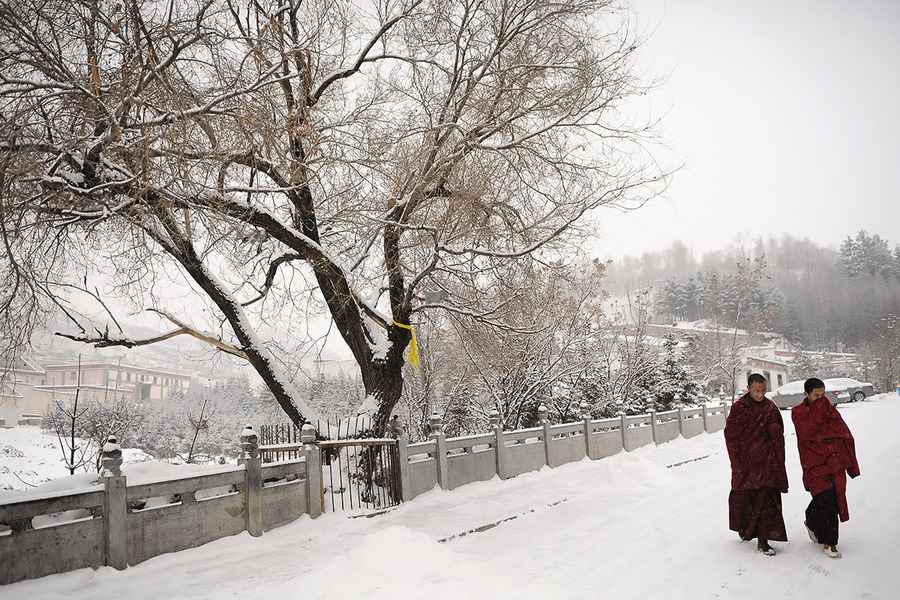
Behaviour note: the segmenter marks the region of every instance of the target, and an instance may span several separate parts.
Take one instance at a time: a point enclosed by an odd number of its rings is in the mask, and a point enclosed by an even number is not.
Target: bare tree
[[[200,434],[208,432],[210,425],[210,420],[214,415],[213,407],[209,407],[209,397],[205,394],[199,406],[199,411],[195,412],[189,408],[187,412],[187,421],[191,429],[191,441],[188,450],[187,455],[183,457],[184,462],[190,464],[194,462],[195,458],[195,450]]]
[[[665,175],[647,153],[648,123],[630,124],[623,104],[645,90],[631,73],[637,42],[615,1],[473,0],[184,0],[0,0],[0,186],[4,269],[15,289],[3,290],[0,317],[24,339],[42,315],[62,310],[75,329],[66,336],[97,346],[137,347],[186,334],[251,363],[294,423],[313,418],[291,383],[312,312],[324,307],[357,362],[377,431],[383,431],[402,392],[404,355],[417,313],[434,309],[495,325],[505,316],[498,306],[474,311],[484,278],[516,263],[545,260],[587,234],[590,212],[600,206],[636,207],[655,191]],[[116,297],[151,312],[172,327],[158,336],[135,338],[120,327]],[[194,299],[195,310],[177,309],[162,292],[175,281]],[[103,324],[74,309],[77,295],[107,315]],[[423,292],[447,291],[446,300],[428,302]],[[112,283],[88,281],[98,272],[111,273]]]
[[[650,318],[650,291],[646,288],[627,293],[624,303],[617,303],[608,310],[601,325],[602,334],[596,353],[595,361],[599,364],[605,389],[603,406],[598,407],[597,414],[609,418],[621,412],[640,413],[644,412],[648,397],[655,394],[651,389],[656,383],[655,379],[658,365],[658,349],[652,346],[647,330]]]
[[[512,281],[523,282],[512,286],[499,281],[482,295],[490,304],[503,306],[509,311],[504,328],[494,327],[472,318],[455,317],[451,320],[459,351],[465,359],[462,374],[481,390],[485,400],[472,408],[485,425],[490,412],[497,409],[503,426],[508,429],[536,424],[538,406],[545,403],[555,419],[565,421],[576,414],[570,398],[556,393],[563,382],[579,377],[591,368],[597,359],[594,352],[602,331],[598,326],[599,304],[603,294],[599,286],[604,272],[604,264],[592,263],[577,270],[558,264],[539,268],[531,264]]]
[[[91,463],[90,444],[79,440],[76,436],[81,421],[90,409],[83,404],[79,410],[79,399],[81,388],[81,355],[78,356],[76,390],[70,407],[62,400],[56,400],[56,417],[52,421],[64,463],[70,474],[74,474],[77,470],[85,467]]]

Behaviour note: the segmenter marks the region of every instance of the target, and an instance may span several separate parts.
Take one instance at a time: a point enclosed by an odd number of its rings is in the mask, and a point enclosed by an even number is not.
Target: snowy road
[[[808,541],[802,522],[808,496],[802,485],[789,413],[786,417],[790,492],[783,500],[790,543],[776,545],[780,555],[770,559],[754,552],[754,545],[740,543],[727,527],[728,462],[721,433],[671,443],[595,462],[586,461],[505,481],[469,485],[450,493],[434,491],[388,514],[369,519],[327,515],[315,521],[304,519],[254,540],[246,534],[217,541],[197,549],[161,556],[123,572],[84,570],[0,588],[0,598],[82,600],[208,598],[452,598],[461,600],[519,598],[614,599],[701,598],[752,599],[894,599],[900,597],[900,571],[896,541],[900,536],[900,398],[887,396],[840,408],[856,438],[862,476],[849,484],[851,520],[841,527],[842,560],[830,560]],[[463,536],[457,535],[511,517],[497,526]]]

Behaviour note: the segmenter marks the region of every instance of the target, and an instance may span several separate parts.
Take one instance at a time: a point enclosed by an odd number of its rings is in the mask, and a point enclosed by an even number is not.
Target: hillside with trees
[[[896,324],[900,309],[900,245],[894,245],[879,236],[861,230],[854,236],[848,236],[838,249],[810,240],[788,236],[757,240],[749,247],[737,244],[720,251],[694,256],[684,244],[676,243],[666,251],[627,258],[610,265],[607,284],[612,294],[622,294],[635,289],[652,289],[654,298],[654,320],[658,322],[708,320],[727,327],[736,326],[746,330],[776,332],[801,349],[858,352],[864,359],[877,360],[884,379],[888,380],[900,348]]]

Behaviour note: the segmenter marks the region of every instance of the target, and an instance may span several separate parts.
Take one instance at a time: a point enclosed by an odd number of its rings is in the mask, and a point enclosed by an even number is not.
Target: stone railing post
[[[707,422],[708,420],[708,408],[706,402],[703,400],[701,400],[701,412],[703,423],[704,429],[704,433],[709,431]]]
[[[323,513],[324,495],[322,469],[321,450],[316,442],[316,428],[308,422],[301,427],[301,440],[306,463],[306,477],[307,511],[311,518],[316,518]]]
[[[683,407],[679,405],[677,409],[678,411],[679,432],[679,436],[684,437],[684,427],[683,429],[684,422]]]
[[[397,439],[398,452],[397,455],[399,465],[398,466],[400,474],[400,497],[401,501],[406,502],[412,500],[412,492],[410,479],[408,451],[409,437],[407,433],[403,430]]]
[[[505,452],[505,440],[499,412],[495,409],[489,414],[489,426],[494,435],[495,458],[496,472],[497,476],[503,479],[504,475],[503,469],[504,461],[503,456]]]
[[[104,498],[105,564],[119,570],[125,569],[127,565],[127,484],[126,477],[121,474],[122,452],[115,436],[109,436],[101,451],[101,477],[103,478],[105,494]]]
[[[592,450],[592,443],[593,437],[592,432],[590,408],[586,402],[582,401],[579,406],[580,411],[582,416],[584,437],[585,455],[586,457],[591,458],[593,453]]]
[[[731,407],[731,403],[724,401],[723,400],[722,404],[724,408],[724,414],[727,421],[727,419],[730,413]]]
[[[627,427],[627,417],[623,411],[620,415],[620,431],[621,435],[622,447],[623,451],[627,451],[626,445]]]
[[[657,434],[656,411],[652,409],[648,412],[650,418],[651,432],[651,438],[654,445],[657,441]]]
[[[449,470],[447,453],[446,440],[443,429],[442,418],[435,411],[430,418],[430,430],[432,439],[435,441],[435,455],[434,460],[436,468],[436,480],[441,489],[449,489]]]
[[[547,466],[551,466],[551,433],[547,407],[542,404],[539,406],[538,411],[539,422],[543,429],[543,437],[545,453],[545,463]]]
[[[261,461],[259,449],[258,436],[251,425],[246,425],[240,435],[240,442],[242,453],[239,463],[245,466],[245,501],[246,527],[251,536],[257,537],[261,536],[263,531],[262,522],[262,492]]]

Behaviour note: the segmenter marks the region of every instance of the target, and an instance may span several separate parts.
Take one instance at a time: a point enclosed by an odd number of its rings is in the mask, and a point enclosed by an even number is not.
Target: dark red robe
[[[849,519],[849,512],[846,495],[847,474],[852,478],[859,476],[860,472],[855,451],[855,441],[839,412],[825,396],[811,404],[806,400],[792,409],[792,419],[795,426],[805,489],[814,496],[834,486],[837,498],[840,519],[843,523]]]
[[[781,494],[788,491],[782,417],[776,405],[769,398],[756,403],[748,394],[734,403],[727,420],[724,434],[732,469],[731,484],[732,491],[729,496],[729,523],[732,530],[739,532],[743,539],[761,538],[780,541],[787,540],[781,508]]]
[[[767,398],[758,403],[747,394],[733,404],[727,420],[724,433],[732,469],[732,490],[740,490],[766,488],[774,488],[785,494],[788,490],[788,481],[785,466],[784,426],[782,416],[776,405]]]

